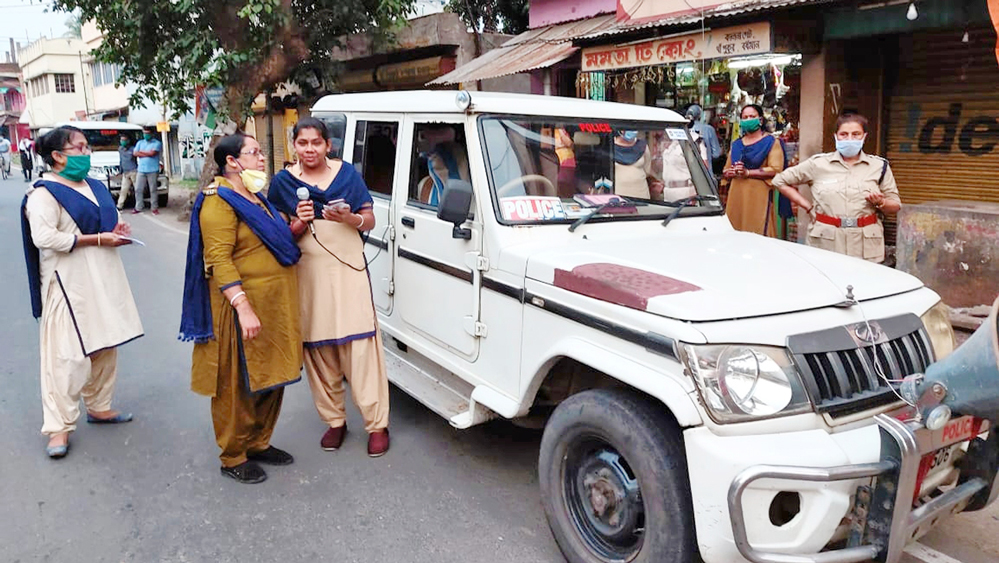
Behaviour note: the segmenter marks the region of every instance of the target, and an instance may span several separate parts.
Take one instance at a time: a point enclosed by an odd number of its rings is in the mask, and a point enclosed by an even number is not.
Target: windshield
[[[129,137],[130,143],[134,145],[141,135],[141,131],[109,128],[105,129],[100,129],[82,130],[93,152],[106,151],[112,151],[117,152],[121,135],[125,135]]]
[[[487,116],[480,119],[487,169],[499,220],[506,224],[534,224],[572,221],[595,212],[599,215],[593,221],[654,218],[670,215],[678,203],[693,196],[716,196],[716,190],[706,171],[706,149],[679,124],[576,120],[496,116]],[[716,212],[722,208],[716,198],[690,203]]]

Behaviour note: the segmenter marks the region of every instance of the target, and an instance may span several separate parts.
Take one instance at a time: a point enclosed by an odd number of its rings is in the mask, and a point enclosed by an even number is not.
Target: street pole
[[[81,71],[81,84],[82,92],[84,96],[86,115],[88,121],[90,118],[89,103],[87,95],[86,80],[86,76],[84,70],[84,66],[82,54],[82,51],[78,51],[79,58]]]
[[[166,131],[161,132],[163,152],[165,156],[165,173],[168,178],[172,176],[172,158],[169,143],[169,123],[167,120],[166,102],[162,102],[162,121],[168,124]]]

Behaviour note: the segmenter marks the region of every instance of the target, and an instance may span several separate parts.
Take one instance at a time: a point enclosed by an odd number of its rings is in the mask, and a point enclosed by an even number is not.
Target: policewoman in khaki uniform
[[[774,178],[773,183],[782,193],[809,213],[812,219],[808,230],[807,245],[833,251],[878,263],[883,262],[885,253],[884,230],[877,213],[896,214],[901,206],[896,183],[887,160],[863,153],[862,148],[867,136],[867,119],[858,114],[847,114],[838,119],[835,139],[837,152],[816,155],[802,163],[783,171]],[[809,201],[794,188],[798,185],[810,185],[813,201]]]

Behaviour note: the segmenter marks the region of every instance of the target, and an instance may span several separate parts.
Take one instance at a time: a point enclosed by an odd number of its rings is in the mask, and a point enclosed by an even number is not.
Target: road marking
[[[935,550],[920,543],[912,543],[905,547],[904,552],[918,559],[927,563],[961,563],[960,561],[945,554]]]
[[[157,218],[150,215],[138,214],[142,217],[147,220],[151,221],[168,230],[185,236],[189,235],[189,231],[185,229],[181,229],[168,224]]]

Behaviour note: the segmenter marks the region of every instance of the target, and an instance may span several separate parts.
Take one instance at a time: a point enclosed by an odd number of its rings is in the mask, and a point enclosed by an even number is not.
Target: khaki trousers
[[[217,392],[211,402],[211,411],[217,443],[221,450],[220,459],[224,467],[234,467],[247,461],[247,454],[260,452],[268,448],[280,412],[284,390],[283,386],[275,390],[256,393],[250,393],[241,377],[236,380],[228,373],[219,373]]]
[[[81,413],[78,402],[82,398],[87,409],[97,412],[110,410],[112,401],[117,371],[117,350],[113,348],[93,353],[90,357],[84,356],[75,334],[60,338],[52,333],[43,333],[41,351],[41,392],[43,408],[43,422],[42,433],[50,436],[75,430]]]
[[[389,423],[389,391],[381,338],[379,330],[375,337],[357,340],[340,345],[329,345],[312,348],[306,347],[304,351],[305,368],[316,408],[322,420],[331,427],[342,427],[346,422],[344,378],[349,382],[353,399],[365,421],[365,430],[370,433],[387,428]]]
[[[123,209],[129,193],[133,190],[136,180],[137,171],[133,170],[128,172],[123,172],[121,180],[121,185],[117,205],[119,210]]]

